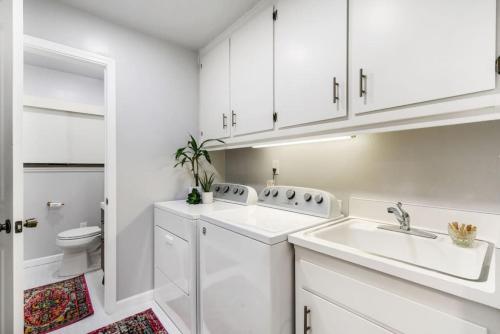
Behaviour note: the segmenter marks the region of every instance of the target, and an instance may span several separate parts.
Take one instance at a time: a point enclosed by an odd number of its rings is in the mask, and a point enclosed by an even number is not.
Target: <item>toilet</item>
[[[82,274],[100,268],[101,229],[96,226],[88,226],[90,227],[85,227],[67,230],[57,234],[56,245],[63,250],[63,257],[59,271],[57,276],[72,276]]]

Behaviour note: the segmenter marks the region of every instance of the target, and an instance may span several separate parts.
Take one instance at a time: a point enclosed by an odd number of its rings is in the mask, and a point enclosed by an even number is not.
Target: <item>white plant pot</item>
[[[208,204],[213,203],[213,192],[203,192],[201,193],[202,199],[202,203],[204,204]]]

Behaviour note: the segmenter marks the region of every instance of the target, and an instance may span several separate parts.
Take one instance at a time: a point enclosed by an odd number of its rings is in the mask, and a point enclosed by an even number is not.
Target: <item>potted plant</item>
[[[193,175],[195,186],[198,192],[198,197],[194,194],[192,189],[190,189],[190,195],[192,198],[192,204],[197,204],[200,202],[196,203],[201,191],[200,186],[200,182],[199,174],[201,161],[206,160],[210,165],[212,162],[209,153],[205,148],[207,143],[216,141],[224,144],[223,140],[215,139],[208,139],[204,141],[199,144],[191,134],[186,146],[178,149],[175,154],[175,159],[177,162],[174,167],[180,166],[182,167],[189,166],[190,170]]]
[[[193,187],[186,200],[187,203],[190,204],[197,204],[201,203],[202,199],[200,193],[197,188]]]
[[[213,192],[211,192],[211,188],[213,183],[215,179],[215,176],[212,172],[209,176],[205,170],[204,173],[200,178],[200,183],[203,191],[201,195],[202,203],[204,204],[208,204],[213,202]]]

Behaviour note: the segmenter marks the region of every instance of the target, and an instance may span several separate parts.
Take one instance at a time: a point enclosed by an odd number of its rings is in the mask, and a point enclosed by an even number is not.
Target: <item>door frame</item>
[[[105,106],[104,110],[105,132],[105,163],[104,167],[105,185],[105,204],[106,202],[104,231],[105,265],[106,275],[104,289],[104,302],[105,310],[109,315],[115,311],[117,302],[116,246],[117,240],[117,209],[116,202],[117,197],[116,186],[116,83],[116,71],[115,60],[104,56],[35,37],[24,34],[24,49],[60,57],[72,58],[79,61],[92,63],[103,67],[104,73]]]

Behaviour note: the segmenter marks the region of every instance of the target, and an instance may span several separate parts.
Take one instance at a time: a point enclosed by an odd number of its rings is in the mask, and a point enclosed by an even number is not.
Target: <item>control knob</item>
[[[245,193],[245,189],[240,189],[239,194],[239,195],[243,195]]]
[[[235,195],[238,194],[239,190],[238,188],[234,188],[233,191],[233,192]]]
[[[319,194],[315,196],[314,199],[316,203],[321,204],[323,201],[323,196]]]
[[[289,200],[290,200],[294,198],[295,196],[295,191],[291,189],[289,189],[288,191],[287,189],[286,196]]]
[[[221,188],[219,188],[221,187],[217,185],[215,188],[215,191],[218,192],[219,192]]]
[[[230,187],[226,185],[225,187],[224,185],[223,192],[226,193],[229,191]]]
[[[272,192],[273,197],[277,197],[279,193],[278,189],[273,189]]]
[[[304,195],[304,199],[307,203],[308,202],[312,199],[312,195],[309,193],[305,193]]]
[[[270,194],[270,190],[269,189],[265,189],[264,192],[264,194],[267,198]]]

